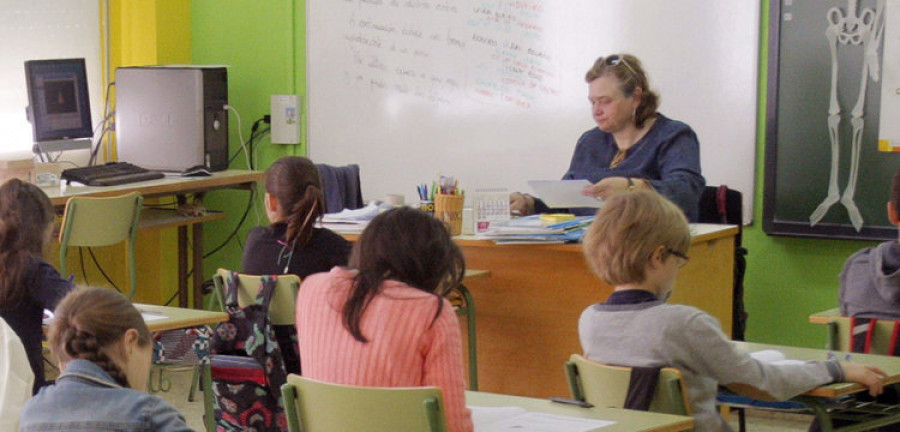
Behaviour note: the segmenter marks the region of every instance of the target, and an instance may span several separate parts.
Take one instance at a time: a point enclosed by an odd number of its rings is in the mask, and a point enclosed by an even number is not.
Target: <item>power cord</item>
[[[245,142],[243,138],[241,118],[237,110],[233,107],[227,104],[223,106],[225,109],[230,110],[234,113],[237,119],[238,123],[238,129],[240,144],[243,151],[245,155],[248,169],[252,169],[252,164],[250,160],[250,155],[246,147]]]

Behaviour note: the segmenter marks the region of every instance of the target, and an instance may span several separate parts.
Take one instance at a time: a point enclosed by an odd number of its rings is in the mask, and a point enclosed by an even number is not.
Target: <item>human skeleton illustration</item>
[[[878,0],[874,11],[870,8],[858,9],[859,0],[847,0],[847,9],[846,14],[840,7],[832,7],[827,14],[828,27],[825,32],[831,55],[831,81],[830,100],[827,120],[831,150],[831,169],[827,196],[810,217],[810,225],[813,226],[820,222],[832,205],[839,201],[847,209],[852,225],[857,231],[861,230],[864,221],[854,200],[859,168],[859,158],[864,129],[864,108],[867,84],[870,77],[876,83],[880,77],[880,67],[878,53],[884,27],[883,15],[886,0]],[[841,120],[841,108],[838,101],[837,87],[838,81],[838,44],[843,45],[862,45],[864,53],[859,91],[856,102],[851,111],[851,120],[852,132],[850,173],[843,195],[839,195],[838,176],[840,147],[839,128]]]

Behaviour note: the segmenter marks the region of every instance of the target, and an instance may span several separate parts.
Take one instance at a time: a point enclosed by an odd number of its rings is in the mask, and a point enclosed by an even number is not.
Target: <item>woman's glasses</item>
[[[681,252],[675,251],[674,249],[670,248],[666,248],[666,252],[672,255],[682,259],[682,263],[678,266],[680,267],[684,267],[689,262],[690,258],[690,257],[685,254]]]
[[[614,67],[620,65],[624,65],[631,73],[633,78],[637,78],[637,73],[627,61],[624,56],[618,54],[614,54],[606,57],[604,61],[605,64],[610,67]]]

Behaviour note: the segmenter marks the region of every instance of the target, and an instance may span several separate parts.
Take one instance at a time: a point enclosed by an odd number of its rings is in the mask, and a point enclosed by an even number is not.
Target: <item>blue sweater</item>
[[[656,191],[671,200],[683,210],[690,221],[697,221],[699,199],[705,185],[705,180],[701,174],[699,144],[697,137],[693,130],[687,125],[658,114],[657,119],[645,136],[629,149],[624,160],[616,168],[610,168],[610,164],[619,150],[611,133],[604,132],[596,127],[584,133],[578,140],[568,171],[564,174],[563,179],[585,179],[595,183],[608,177],[624,177],[641,178],[647,180]],[[594,209],[587,210],[581,209],[572,212],[589,215],[594,213]],[[539,203],[536,208],[537,212],[547,211],[546,207]]]

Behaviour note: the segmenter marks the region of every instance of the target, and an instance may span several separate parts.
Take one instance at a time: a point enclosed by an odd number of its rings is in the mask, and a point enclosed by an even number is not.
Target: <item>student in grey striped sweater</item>
[[[872,395],[881,394],[884,372],[877,368],[854,363],[831,361],[784,365],[773,365],[756,360],[728,339],[715,318],[694,307],[666,304],[680,268],[688,263],[687,252],[691,242],[689,228],[683,212],[669,200],[652,191],[638,191],[618,195],[609,200],[599,212],[584,239],[584,253],[589,264],[599,277],[616,288],[607,301],[590,306],[582,313],[579,324],[579,334],[585,356],[595,361],[616,365],[649,367],[666,366],[678,368],[684,377],[697,431],[731,431],[730,427],[718,414],[715,408],[717,385],[724,385],[751,396],[762,393],[783,400],[830,382],[851,381],[867,385]]]

